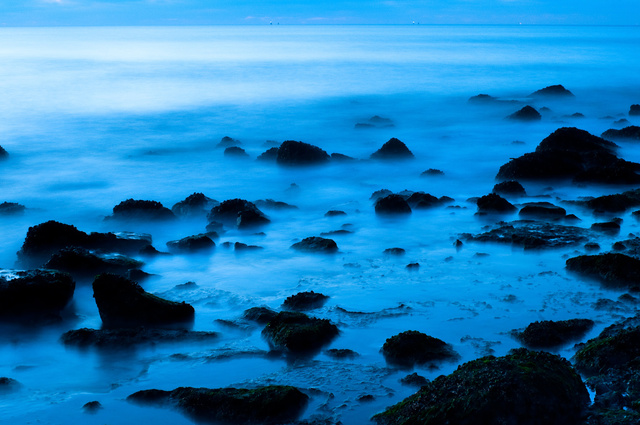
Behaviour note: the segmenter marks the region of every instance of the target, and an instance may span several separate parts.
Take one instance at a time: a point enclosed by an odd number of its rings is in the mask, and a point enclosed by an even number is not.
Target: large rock
[[[106,219],[120,220],[127,221],[145,221],[149,220],[154,221],[159,221],[174,220],[176,217],[174,213],[159,202],[156,201],[127,199],[121,202],[117,205],[113,207],[113,214],[104,218]]]
[[[526,346],[532,348],[554,348],[582,338],[589,331],[593,328],[594,324],[593,320],[587,319],[569,319],[571,320],[553,321],[538,321],[531,323],[522,331],[513,331],[514,336]]]
[[[309,397],[294,387],[288,386],[268,386],[251,389],[221,388],[217,389],[181,387],[172,391],[152,390],[139,391],[127,397],[128,401],[140,404],[165,405],[177,408],[199,423],[250,424],[279,424],[290,423],[298,418],[305,409],[308,403]]]
[[[292,245],[291,248],[299,251],[330,254],[338,251],[338,247],[335,241],[331,239],[319,237],[308,237],[303,239],[303,240]]]
[[[411,208],[420,209],[424,209],[431,208],[443,205],[447,203],[452,202],[452,198],[447,197],[445,196],[438,198],[430,194],[423,192],[413,192],[406,200]]]
[[[548,202],[534,202],[532,203],[527,203],[519,210],[519,216],[523,218],[542,219],[558,219],[566,217],[566,210],[563,208],[552,204]]]
[[[94,297],[104,326],[111,327],[129,328],[139,326],[159,327],[176,324],[190,324],[194,318],[194,310],[192,306],[183,302],[182,303],[166,300],[146,292],[136,283],[123,277],[111,274],[100,274],[93,282]]]
[[[631,106],[630,105],[629,116],[640,116],[640,104],[633,104]]]
[[[242,316],[244,319],[265,325],[277,315],[278,313],[266,307],[253,307],[244,311]]]
[[[621,253],[606,253],[597,255],[583,255],[576,257],[570,258],[566,260],[566,268],[570,271],[598,281],[607,287],[618,288],[640,288],[640,260]]]
[[[454,360],[460,357],[450,345],[441,340],[417,331],[406,331],[387,339],[384,344],[381,351],[388,363],[395,365],[407,367],[411,367],[416,364],[427,364],[431,365],[444,360]]]
[[[81,347],[114,348],[125,347],[129,347],[137,345],[154,345],[164,343],[182,343],[214,340],[220,336],[216,332],[194,331],[182,329],[157,329],[141,327],[136,328],[114,329],[94,329],[84,328],[67,331],[62,335],[61,340],[65,345]]]
[[[524,106],[524,107],[512,114],[507,117],[512,120],[523,121],[527,122],[534,121],[540,121],[542,117],[538,111],[534,108],[528,105]]]
[[[523,186],[518,182],[514,180],[509,180],[507,181],[501,182],[494,185],[492,192],[493,193],[505,196],[526,196],[526,192]]]
[[[552,85],[536,91],[528,95],[531,97],[574,97],[574,94],[561,85]]]
[[[267,324],[262,333],[272,347],[285,350],[292,353],[304,353],[317,351],[330,342],[337,336],[339,332],[337,327],[328,320],[324,319],[313,318],[298,312],[280,312]]]
[[[497,194],[491,193],[492,194],[485,195],[479,198],[476,202],[479,212],[488,213],[508,213],[513,212],[517,209],[511,203]]]
[[[223,202],[212,209],[208,216],[209,222],[221,222],[227,225],[236,226],[241,229],[256,227],[270,223],[270,221],[262,211],[253,203],[239,198],[235,198]]]
[[[209,251],[215,248],[215,242],[208,236],[204,234],[195,235],[186,237],[179,240],[170,241],[166,243],[167,247],[172,251],[185,253],[204,252]]]
[[[330,297],[320,293],[316,293],[313,291],[307,291],[305,292],[301,292],[291,296],[287,297],[283,303],[283,307],[288,310],[297,311],[304,311],[319,308],[323,306]]]
[[[470,241],[483,242],[491,242],[506,243],[521,247],[525,249],[558,248],[568,247],[589,241],[589,231],[578,227],[539,222],[525,221],[515,221],[513,222],[500,224],[496,227],[486,232],[477,235],[473,235],[466,233],[460,237]]]
[[[177,216],[205,216],[211,209],[219,204],[219,202],[206,196],[202,193],[193,193],[184,200],[177,203],[170,210]]]
[[[371,155],[371,159],[384,160],[414,159],[414,155],[403,142],[396,138],[392,138],[385,143],[382,147]]]
[[[619,130],[614,129],[610,129],[602,133],[601,137],[606,139],[613,140],[619,139],[622,140],[640,140],[640,126],[629,126]]]
[[[71,277],[67,274],[49,270],[31,270],[29,271],[4,271],[0,276],[0,321],[18,321],[22,324],[26,321],[37,321],[49,319],[58,319],[61,312],[69,302],[74,294],[75,284]]]
[[[330,157],[327,152],[316,146],[302,142],[289,140],[282,143],[278,150],[276,161],[279,165],[304,166],[305,165],[317,165],[326,163],[329,161]]]
[[[83,248],[69,247],[61,250],[52,256],[50,260],[45,264],[45,268],[68,272],[74,276],[81,277],[94,276],[101,273],[112,273],[122,275],[126,275],[128,271],[140,268],[144,263],[135,259],[118,254],[112,255],[97,254]]]
[[[412,210],[405,198],[400,195],[396,194],[391,194],[377,199],[375,205],[375,210],[376,214],[385,215],[398,215],[411,214]]]
[[[560,424],[571,425],[583,424],[583,416],[590,401],[585,385],[567,360],[553,354],[518,349],[503,357],[488,356],[461,365],[452,374],[439,377],[422,387],[420,391],[373,418],[378,424],[391,425],[444,425],[448,424],[463,425],[491,424],[530,425]]]
[[[598,197],[582,202],[576,202],[579,204],[597,211],[612,212],[622,212],[634,207],[640,206],[640,189],[634,189],[619,194],[607,195]]]

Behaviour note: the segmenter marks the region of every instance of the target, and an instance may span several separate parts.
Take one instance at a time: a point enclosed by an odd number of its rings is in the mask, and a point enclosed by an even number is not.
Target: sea
[[[141,284],[145,290],[165,298],[192,304],[197,312],[192,330],[220,332],[216,341],[149,345],[119,350],[80,349],[63,345],[59,336],[71,329],[102,326],[89,281],[78,280],[72,304],[61,322],[31,327],[0,326],[0,376],[18,380],[20,388],[0,396],[0,422],[15,424],[138,424],[142,422],[192,424],[194,420],[173,409],[132,405],[125,398],[136,391],[187,386],[252,388],[265,385],[294,385],[312,397],[300,420],[325,420],[329,423],[367,424],[372,416],[418,390],[399,381],[413,371],[429,379],[451,373],[460,364],[487,355],[500,356],[521,345],[511,334],[535,321],[588,318],[597,322],[587,339],[617,320],[635,314],[635,307],[616,301],[625,292],[606,289],[565,272],[565,259],[586,252],[583,246],[527,251],[512,245],[470,242],[454,246],[463,233],[479,234],[497,222],[519,219],[517,215],[478,216],[474,198],[491,193],[499,166],[534,149],[540,141],[560,127],[578,127],[598,136],[607,129],[640,123],[640,117],[628,116],[630,105],[640,103],[640,27],[591,26],[273,25],[265,26],[0,28],[0,144],[10,155],[0,163],[0,202],[17,202],[27,207],[22,216],[0,216],[0,269],[21,269],[16,257],[29,227],[52,219],[86,231],[151,233],[154,247],[167,252],[166,242],[204,232],[206,217],[187,218],[170,223],[104,221],[114,206],[127,199],[156,200],[169,208],[196,191],[219,201],[272,199],[294,205],[297,209],[262,209],[272,222],[258,231],[228,230],[220,235],[214,252],[144,258],[143,271],[155,275]],[[262,305],[280,312],[285,298],[307,290],[330,296],[325,305],[307,313],[337,324],[341,334],[316,355],[303,357],[272,355],[258,325],[240,320],[245,309]],[[447,341],[460,356],[456,361],[404,369],[387,364],[380,350],[387,338],[409,329]],[[586,228],[604,218],[567,201],[629,190],[628,186],[575,185],[568,182],[522,182],[529,196],[512,202],[547,201],[564,206]],[[313,167],[284,167],[255,158],[285,140],[302,141],[358,160]],[[414,211],[407,217],[376,216],[371,195],[380,189],[420,191],[455,199],[450,205]],[[304,238],[347,229],[331,236],[340,252],[326,256],[290,250],[290,245]],[[374,162],[368,157],[394,136],[406,144],[416,157],[410,161]],[[610,251],[612,242],[640,233],[639,223],[629,212],[616,215],[623,220],[619,236],[596,236],[602,251]],[[557,83],[576,95],[574,99],[532,99],[531,92]],[[504,119],[527,104],[544,111],[539,122],[525,123]],[[249,157],[231,159],[218,144],[226,136],[238,141]],[[640,145],[620,142],[619,157],[640,163]],[[358,357],[337,360],[326,353],[329,348],[354,350]],[[236,252],[224,242],[260,245],[260,251]],[[486,93],[505,102],[469,103],[469,97]],[[572,343],[553,352],[570,359],[575,351]],[[95,400],[104,407],[90,415],[82,407]],[[387,256],[383,250],[403,247],[405,256]],[[422,176],[427,169],[441,169],[443,176]],[[375,116],[388,119],[383,126],[370,120]],[[330,210],[344,211],[346,215],[324,216]]]

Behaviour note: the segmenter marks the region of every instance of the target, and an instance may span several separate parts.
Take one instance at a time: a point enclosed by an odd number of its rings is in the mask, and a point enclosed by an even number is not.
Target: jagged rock
[[[189,236],[181,239],[167,242],[166,244],[170,251],[191,253],[196,252],[211,251],[215,246],[215,242],[208,236],[204,234],[199,234],[197,235]]]
[[[146,292],[136,283],[123,277],[111,274],[100,274],[93,282],[94,297],[104,326],[126,328],[141,326],[159,327],[174,324],[188,324],[194,320],[194,310],[192,306],[183,302],[182,303],[166,300]]]
[[[385,143],[382,147],[371,155],[371,159],[384,160],[413,159],[414,155],[403,142],[396,138],[392,138]]]
[[[471,241],[482,242],[490,242],[507,243],[527,249],[556,248],[571,246],[587,242],[589,233],[586,229],[578,227],[539,222],[523,221],[516,221],[509,223],[502,223],[492,230],[477,235],[473,235],[466,233],[461,235],[461,238]]]
[[[316,351],[333,340],[339,333],[338,328],[328,320],[322,319],[312,318],[302,313],[296,312],[280,312],[272,319],[269,322],[262,332],[262,334],[274,348],[283,349],[293,353],[303,353]]]
[[[172,391],[152,390],[139,391],[127,397],[128,401],[140,404],[165,405],[176,407],[198,422],[207,422],[244,425],[253,424],[278,424],[289,423],[296,420],[302,413],[308,404],[309,397],[294,387],[288,386],[268,386],[251,389],[221,388],[217,389],[181,387]]]
[[[265,307],[253,307],[244,311],[243,316],[244,319],[256,322],[259,324],[266,324],[278,314],[275,311]]]
[[[589,395],[584,384],[569,362],[559,356],[548,353],[518,349],[503,357],[488,356],[462,364],[450,375],[438,377],[423,387],[419,392],[372,418],[377,424],[390,425],[427,424],[434,425],[454,424],[458,425],[499,424],[529,425],[550,424],[578,425],[583,423],[583,416],[590,402]]]
[[[59,319],[61,312],[72,298],[76,285],[69,274],[48,270],[31,270],[29,271],[6,271],[0,275],[0,321],[17,321],[21,323],[28,321],[36,322],[48,319]]]
[[[640,104],[634,104],[630,106],[629,115],[630,116],[640,116]]]
[[[211,209],[219,204],[219,202],[206,196],[202,193],[193,193],[184,200],[177,203],[171,208],[172,212],[177,216],[205,216]]]
[[[69,247],[61,250],[54,254],[44,267],[48,269],[52,269],[69,273],[74,276],[81,277],[94,276],[101,273],[112,273],[121,275],[125,275],[129,270],[141,267],[144,263],[135,259],[118,254],[114,255],[97,254],[83,248]]]
[[[215,332],[193,331],[182,329],[157,329],[138,327],[136,328],[112,329],[94,329],[84,328],[67,331],[62,335],[61,340],[65,345],[83,347],[111,348],[128,347],[138,345],[154,345],[162,343],[182,343],[198,341],[206,341],[215,339],[220,336]]]
[[[640,287],[640,260],[621,253],[607,253],[596,255],[583,255],[567,259],[566,264],[567,270],[597,280],[605,286],[615,288],[629,288]]]
[[[515,211],[517,209],[510,202],[495,193],[493,193],[483,196],[476,201],[479,212],[494,213],[507,213]]]
[[[450,345],[441,340],[417,331],[405,331],[386,340],[381,350],[387,362],[393,365],[408,367],[418,364],[431,364],[446,360],[453,360],[459,358],[459,356]]]
[[[561,85],[552,85],[536,91],[530,94],[529,97],[575,97],[573,93],[565,88]]]
[[[327,152],[316,146],[302,142],[289,140],[282,143],[278,150],[276,161],[279,165],[289,165],[298,166],[323,164],[328,162],[330,158]]]
[[[379,198],[378,198],[375,204],[375,210],[376,214],[387,215],[407,214],[411,214],[411,208],[406,200],[402,196],[395,194],[392,194]]]
[[[618,140],[616,139],[625,140],[640,140],[640,126],[629,126],[619,130],[614,129],[610,129],[602,133],[601,137],[606,139],[613,140]]]
[[[291,248],[300,251],[322,253],[334,253],[338,251],[338,247],[336,243],[331,239],[324,238],[320,237],[307,237],[301,241],[296,243],[291,246]]]
[[[513,120],[524,121],[538,121],[542,118],[539,112],[534,108],[528,105],[526,105],[521,109],[510,115],[506,118]]]
[[[244,149],[241,148],[236,146],[233,146],[225,148],[224,153],[223,153],[225,157],[238,158],[248,158],[249,156]]]
[[[560,321],[537,321],[530,324],[522,331],[513,331],[514,336],[526,346],[532,348],[552,348],[560,346],[584,337],[585,334],[593,328],[594,324],[593,320],[587,319],[572,319]]]
[[[176,217],[174,213],[159,202],[155,201],[127,199],[114,207],[112,215],[105,217],[105,219],[122,220],[126,221],[133,220],[144,220],[159,221],[174,220]]]
[[[316,293],[313,291],[307,291],[305,292],[301,292],[286,298],[283,304],[283,308],[294,311],[304,311],[319,308],[323,306],[330,297],[320,293]]]
[[[3,202],[0,206],[0,215],[8,216],[9,215],[14,215],[23,214],[26,208],[25,206],[18,203],[7,202]]]
[[[519,182],[512,180],[501,182],[494,185],[492,192],[499,195],[522,196],[526,196],[526,192],[523,186]]]
[[[270,221],[263,212],[259,210],[257,206],[251,202],[241,199],[237,199],[226,200],[219,205],[213,208],[208,216],[209,222],[218,221],[228,225],[236,226],[241,229],[244,228],[251,228],[270,223]]]
[[[544,219],[558,219],[566,217],[566,210],[563,208],[552,204],[548,202],[535,202],[533,203],[526,203],[519,212],[519,216],[523,218]]]

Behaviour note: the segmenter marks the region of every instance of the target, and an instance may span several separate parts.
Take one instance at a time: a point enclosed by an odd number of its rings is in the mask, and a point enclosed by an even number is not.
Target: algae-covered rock
[[[621,253],[607,253],[596,255],[583,255],[567,259],[566,264],[567,270],[597,280],[605,286],[614,288],[633,287],[640,285],[640,260]]]
[[[122,327],[126,328],[138,326],[160,326],[174,324],[184,324],[194,321],[194,310],[192,306],[183,302],[182,303],[166,300],[146,292],[136,283],[123,277],[111,274],[100,274],[93,282],[94,297],[104,326],[109,327]]]
[[[221,388],[217,389],[182,387],[172,391],[150,390],[140,391],[130,395],[126,400],[140,404],[165,405],[176,407],[187,415],[200,422],[234,424],[278,424],[289,423],[297,419],[307,406],[309,397],[294,387],[288,386],[266,386],[254,389],[230,388]]]
[[[280,312],[272,319],[269,322],[262,332],[263,335],[273,347],[287,350],[294,353],[298,353],[311,352],[319,349],[333,340],[339,333],[338,328],[328,320],[324,319],[313,318],[298,312]]]
[[[521,332],[515,330],[514,335],[526,346],[532,348],[551,348],[559,346],[581,338],[594,326],[593,320],[587,319],[572,319],[560,321],[537,321],[530,324]]]
[[[556,424],[577,425],[583,423],[583,416],[590,401],[586,387],[568,361],[556,355],[543,352],[535,352],[524,349],[518,349],[503,357],[488,356],[461,365],[450,375],[438,377],[412,396],[373,417],[375,423],[387,425],[441,425],[452,424],[459,425],[498,424],[521,425],[537,425]]]
[[[389,338],[385,341],[381,351],[387,362],[394,365],[409,367],[415,364],[432,364],[440,361],[457,359],[459,356],[450,345],[441,340],[417,331],[406,331]]]

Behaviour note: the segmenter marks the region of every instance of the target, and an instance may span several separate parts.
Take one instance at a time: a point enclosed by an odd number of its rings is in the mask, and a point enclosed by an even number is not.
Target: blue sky
[[[640,0],[492,0],[378,0],[374,1],[342,0],[324,1],[318,0],[113,0],[0,0],[0,25],[11,26],[88,25],[163,25],[266,24],[270,22],[285,24],[402,24],[413,22],[427,24],[562,24],[640,25]]]

